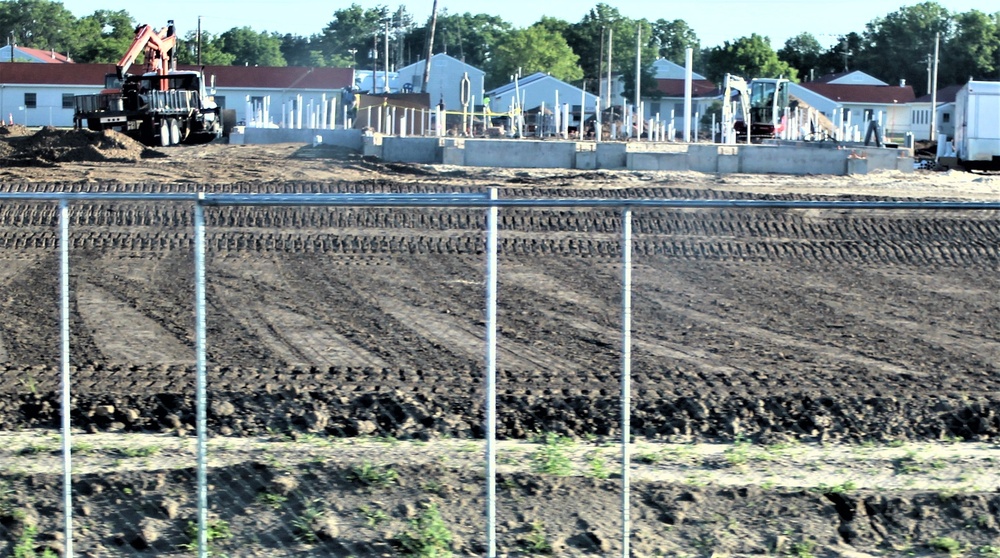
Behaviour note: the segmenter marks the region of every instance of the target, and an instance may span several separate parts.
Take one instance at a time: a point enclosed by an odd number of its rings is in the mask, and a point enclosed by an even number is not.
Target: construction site
[[[214,80],[201,70],[170,70],[171,31],[139,28],[136,42],[100,91],[74,97],[74,129],[0,125],[0,556],[561,556],[565,557],[744,556],[1000,556],[1000,359],[1000,175],[988,169],[1000,159],[1000,94],[991,82],[970,81],[958,95],[960,134],[939,140],[933,171],[919,168],[914,137],[888,138],[880,114],[852,123],[849,112],[827,118],[789,92],[789,80],[726,78],[722,119],[702,135],[694,118],[651,117],[641,105],[605,108],[554,102],[553,107],[452,111],[412,97],[359,96],[350,103],[298,101],[276,127],[269,100],[248,101],[243,120],[214,101]],[[127,68],[142,51],[148,68],[132,75]]]
[[[997,222],[993,211],[890,211],[716,210],[635,210],[631,551],[642,556],[718,553],[761,555],[809,548],[818,555],[935,554],[949,537],[972,549],[990,549],[999,531],[993,469],[999,426],[995,393]],[[207,208],[209,523],[226,526],[231,536],[212,541],[212,551],[242,556],[403,554],[408,526],[431,503],[447,526],[455,555],[483,555],[483,212],[477,209]],[[73,538],[78,555],[188,555],[196,509],[191,208],[183,203],[90,201],[70,205],[72,428],[74,433]],[[500,224],[497,547],[506,555],[532,555],[532,540],[561,556],[606,556],[621,553],[617,454],[619,369],[620,214],[612,210],[502,209]],[[764,175],[669,171],[484,168],[389,162],[326,143],[147,147],[114,132],[31,131],[14,128],[4,136],[3,192],[306,194],[488,192],[507,198],[810,200],[990,200],[1000,187],[994,175],[892,171],[861,176]],[[58,210],[51,202],[3,203],[3,379],[0,414],[5,446],[0,554],[25,542],[24,517],[36,521],[35,549],[64,550],[59,477]],[[565,455],[567,469],[548,471],[545,451]]]

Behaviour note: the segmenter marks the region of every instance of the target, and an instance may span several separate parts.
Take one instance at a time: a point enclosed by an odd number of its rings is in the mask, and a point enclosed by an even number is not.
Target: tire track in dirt
[[[656,285],[636,282],[635,304],[654,304],[658,309],[727,333],[728,336],[751,340],[758,343],[819,356],[838,362],[851,363],[892,375],[910,375],[919,376],[923,374],[898,365],[844,348],[831,346],[823,342],[744,323],[740,323],[735,317],[731,318],[707,313],[679,303],[667,296],[662,296],[651,288]],[[713,297],[736,308],[744,304],[739,300],[731,300],[718,296]]]
[[[892,362],[907,368],[910,374],[924,374],[927,381],[953,383],[954,368],[965,370],[993,369],[992,360],[981,355],[997,354],[996,336],[989,333],[975,334],[953,320],[956,315],[973,316],[977,313],[960,312],[945,300],[932,301],[919,290],[900,289],[897,283],[880,280],[882,274],[857,266],[842,267],[835,276],[823,267],[813,268],[807,261],[802,268],[791,270],[784,267],[761,267],[754,272],[761,280],[754,283],[747,292],[740,292],[738,296],[786,306],[784,323],[771,324],[771,328],[790,335],[809,335],[823,338],[826,344]],[[732,291],[726,290],[725,297],[717,299],[747,317],[753,313],[752,309],[741,310]],[[929,356],[920,361],[913,361],[909,347],[915,343],[927,347]],[[737,272],[727,267],[719,267],[729,277],[720,281],[720,285],[732,285]],[[817,330],[816,325],[844,333],[840,336]],[[858,291],[858,284],[867,286],[863,291]]]
[[[75,291],[75,307],[82,323],[100,349],[102,360],[112,363],[133,364],[163,363],[168,364],[186,364],[191,358],[179,359],[180,355],[190,354],[191,350],[183,340],[179,339],[156,321],[111,292],[95,284],[83,281],[77,283]]]
[[[419,335],[433,343],[447,348],[453,352],[461,352],[468,356],[470,362],[477,362],[481,364],[485,357],[485,331],[482,326],[470,323],[465,320],[458,321],[454,316],[444,315],[436,311],[413,306],[397,300],[381,298],[377,303],[387,314],[395,318]],[[497,340],[497,366],[505,370],[546,370],[554,374],[569,374],[581,368],[581,364],[527,346],[501,334]]]
[[[5,259],[0,262],[0,286],[5,286],[35,262],[30,259]],[[4,338],[3,328],[0,328],[0,362],[8,362],[10,357],[7,348],[7,343]]]

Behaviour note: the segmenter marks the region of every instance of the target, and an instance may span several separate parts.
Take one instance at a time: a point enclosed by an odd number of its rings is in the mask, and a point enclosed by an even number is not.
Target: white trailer
[[[968,169],[1000,169],[1000,82],[977,81],[972,80],[959,91],[956,97],[955,148],[958,165]]]

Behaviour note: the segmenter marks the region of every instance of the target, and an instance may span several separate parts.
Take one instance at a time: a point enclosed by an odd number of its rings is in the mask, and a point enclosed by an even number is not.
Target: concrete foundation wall
[[[596,165],[598,169],[623,169],[627,168],[627,145],[623,143],[601,143],[596,146]]]
[[[846,158],[848,153],[843,150],[831,149],[816,149],[805,147],[772,146],[764,145],[753,145],[749,146],[739,146],[740,164],[740,173],[770,173],[799,175],[812,174],[842,175],[846,174]]]
[[[252,128],[248,127],[244,130],[243,143],[250,144],[297,143],[307,143],[311,144],[316,136],[322,137],[322,143],[332,145],[349,148],[358,151],[362,151],[362,139],[360,130],[324,130],[265,128]]]
[[[382,159],[391,162],[403,162],[423,164],[434,164],[441,163],[441,150],[439,138],[412,138],[382,137]]]
[[[561,142],[520,140],[516,141],[504,140],[466,140],[465,145],[465,165],[482,167],[527,168],[576,168],[576,142]]]
[[[233,136],[233,143],[259,144],[272,143],[312,143],[315,136],[320,136],[324,144],[341,146],[393,162],[515,168],[618,169],[656,171],[691,171],[725,174],[731,173],[822,174],[832,175],[861,174],[879,170],[913,171],[913,157],[908,150],[853,146],[830,147],[814,143],[787,145],[646,144],[602,143],[596,145],[568,141],[507,140],[377,136],[365,137],[357,130],[306,130],[246,128],[244,134]]]

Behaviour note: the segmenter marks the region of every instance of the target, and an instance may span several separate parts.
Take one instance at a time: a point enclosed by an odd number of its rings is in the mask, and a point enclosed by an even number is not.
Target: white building
[[[790,94],[802,100],[822,113],[836,125],[849,121],[851,125],[859,127],[861,134],[865,133],[866,121],[881,120],[885,137],[901,137],[908,132],[914,132],[916,139],[920,139],[921,126],[913,123],[910,104],[916,99],[912,87],[903,83],[897,86],[892,86],[861,71],[855,71],[828,75],[811,82],[790,85]],[[924,132],[924,140],[928,132]]]
[[[519,79],[515,82],[504,85],[486,93],[491,99],[490,107],[494,113],[507,112],[517,104],[527,111],[538,109],[544,102],[547,111],[556,105],[557,100],[560,106],[570,104],[571,121],[579,124],[581,102],[587,115],[593,115],[597,104],[597,96],[547,74],[539,72]],[[521,102],[515,104],[515,98],[519,94]]]
[[[674,128],[679,134],[684,129],[685,67],[662,58],[653,63],[653,70],[660,96],[655,98],[643,98],[644,108],[644,117],[645,121],[658,118],[661,122],[668,121],[673,114]],[[700,74],[692,72],[692,118],[701,116],[707,113],[713,102],[721,100],[722,93],[715,84]],[[692,131],[696,127],[692,121]]]
[[[335,98],[339,101],[345,88],[349,89],[355,80],[353,69],[331,68],[219,66],[205,66],[205,73],[208,80],[214,79],[216,86],[215,101],[223,108],[236,109],[237,121],[248,121],[251,117],[247,111],[248,102],[261,105],[265,99],[269,99],[271,121],[280,125],[283,107],[288,111],[296,109],[301,95],[303,112],[311,105],[318,111],[324,96],[329,100]],[[68,127],[73,125],[74,95],[99,93],[104,87],[105,74],[116,72],[113,64],[0,63],[0,114],[5,120],[12,119],[17,123],[29,126],[47,126]],[[195,67],[180,67],[189,70]]]
[[[443,101],[447,111],[461,111],[463,107],[462,98],[463,78],[468,75],[469,101],[471,105],[482,105],[484,93],[485,72],[444,53],[432,55],[430,81],[425,92],[429,94],[432,106],[436,106]],[[399,82],[402,91],[420,92],[426,62],[422,60],[398,70]]]

